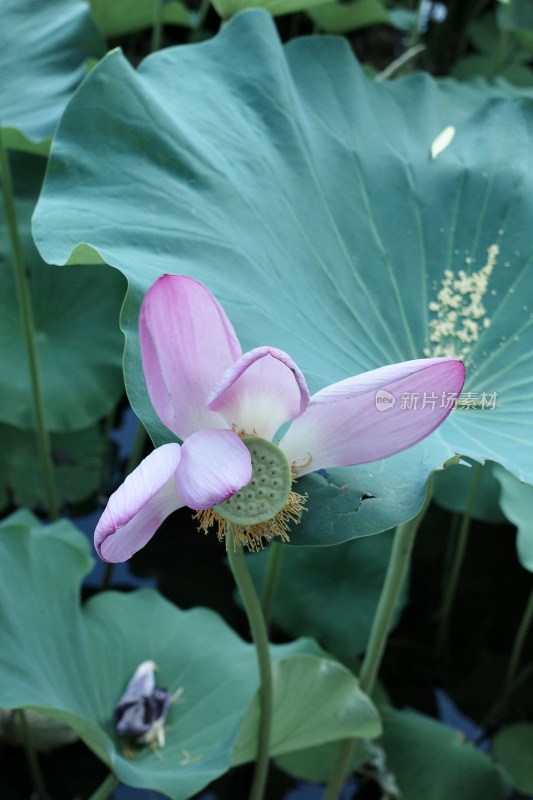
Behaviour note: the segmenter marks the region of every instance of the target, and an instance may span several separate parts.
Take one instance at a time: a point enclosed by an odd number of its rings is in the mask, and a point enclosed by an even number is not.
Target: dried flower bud
[[[137,668],[124,693],[115,709],[115,724],[118,735],[127,738],[131,744],[138,746],[151,745],[163,747],[165,743],[164,725],[171,701],[171,695],[167,690],[156,686],[155,681],[156,664],[152,661],[145,661]]]

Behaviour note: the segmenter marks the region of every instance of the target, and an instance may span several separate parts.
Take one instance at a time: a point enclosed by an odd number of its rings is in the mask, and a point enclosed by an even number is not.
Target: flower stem
[[[114,788],[118,785],[118,781],[111,772],[102,783],[95,791],[90,797],[89,800],[107,800]]]
[[[440,619],[437,637],[437,653],[442,655],[447,641],[450,617],[454,602],[460,575],[464,560],[470,529],[470,524],[474,505],[480,485],[483,472],[483,465],[479,464],[474,467],[475,472],[467,498],[465,509],[462,517],[450,571],[445,582],[442,602],[439,614]]]
[[[422,52],[426,50],[426,45],[418,43],[408,49],[392,62],[383,70],[375,76],[375,80],[378,82],[391,79],[393,77],[408,64],[415,59]]]
[[[24,256],[18,229],[10,165],[0,129],[0,169],[7,225],[13,258],[14,274],[22,326],[26,347],[33,399],[37,447],[43,479],[49,519],[54,520],[58,518],[59,510],[53,466],[50,435],[46,425],[44,401],[38,358],[33,311]]]
[[[433,475],[431,475],[427,488],[425,501],[418,514],[412,519],[396,527],[391,555],[377,608],[372,625],[368,644],[359,675],[359,686],[368,696],[372,693],[384,653],[392,620],[409,567],[412,551],[417,532],[431,499],[433,484]],[[336,800],[344,786],[355,752],[358,739],[349,739],[342,742],[334,769],[322,800]]]
[[[152,28],[151,51],[153,53],[158,51],[161,49],[163,28],[163,0],[153,0],[153,17]]]
[[[516,674],[520,661],[525,641],[533,619],[533,591],[532,589],[518,628],[514,641],[503,685],[503,697],[507,699],[510,695],[515,681]]]
[[[268,630],[270,622],[271,611],[274,597],[281,570],[283,553],[283,545],[273,542],[268,547],[267,565],[261,593],[261,601],[262,611],[266,626]]]
[[[30,727],[28,724],[26,715],[24,709],[17,709],[14,713],[19,717],[21,734],[28,767],[34,789],[34,795],[40,800],[44,800],[48,797],[45,786],[44,779],[36,752]]]
[[[249,800],[263,800],[268,775],[273,696],[272,674],[267,630],[261,609],[261,605],[253,584],[246,562],[242,546],[236,546],[233,534],[228,532],[227,539],[227,551],[230,567],[241,596],[248,619],[257,656],[260,678],[260,694],[261,712],[258,736],[258,747],[255,768]]]

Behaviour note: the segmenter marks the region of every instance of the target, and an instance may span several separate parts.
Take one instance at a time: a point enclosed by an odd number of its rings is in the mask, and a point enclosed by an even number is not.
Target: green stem
[[[412,551],[417,532],[431,499],[433,487],[433,474],[429,480],[424,504],[416,516],[412,519],[398,526],[395,532],[391,555],[376,612],[373,621],[368,644],[359,675],[359,684],[362,691],[369,695],[372,693],[383,657],[393,617],[404,582],[409,568]],[[341,745],[336,764],[322,800],[336,800],[344,785],[352,763],[357,743],[357,739],[347,739]]]
[[[196,20],[196,30],[201,29],[204,25],[205,19],[209,10],[211,6],[211,0],[201,0],[197,13]]]
[[[162,45],[163,23],[163,0],[153,0],[154,5],[153,10],[152,36],[151,45],[151,52],[156,52],[160,50]]]
[[[31,731],[27,721],[26,715],[23,709],[18,709],[14,712],[19,718],[23,744],[29,771],[34,789],[34,794],[41,800],[45,800],[47,794],[43,776],[35,748]]]
[[[452,515],[451,521],[448,532],[441,579],[441,585],[440,590],[441,596],[444,596],[445,589],[447,584],[448,576],[452,567],[457,541],[460,523],[461,523],[461,513],[454,512]]]
[[[486,729],[492,721],[497,715],[502,716],[513,693],[527,680],[533,675],[533,663],[531,663],[523,668],[517,676],[513,680],[508,689],[507,694],[502,693],[498,699],[491,707],[480,723],[481,729]]]
[[[27,354],[33,400],[33,407],[36,427],[35,432],[39,459],[42,473],[49,519],[54,520],[58,518],[59,510],[53,466],[50,436],[46,424],[44,402],[38,358],[33,311],[24,256],[18,230],[12,180],[10,167],[0,127],[0,168],[7,225],[13,258],[14,275],[19,305],[21,321]]]
[[[439,615],[440,619],[437,637],[437,653],[443,655],[447,639],[450,617],[464,560],[470,529],[470,524],[475,502],[483,474],[483,465],[479,464],[472,468],[475,472],[467,498],[465,509],[461,520],[452,565],[444,589],[443,598]]]
[[[509,45],[509,27],[512,11],[512,0],[508,0],[503,10],[504,19],[504,23],[499,35],[495,61],[490,77],[493,78],[499,74],[504,66],[508,57]]]
[[[516,673],[519,665],[525,641],[530,627],[533,620],[533,591],[532,589],[518,628],[514,641],[503,685],[503,693],[504,697],[508,697],[515,680]]]
[[[263,616],[267,630],[269,626],[272,606],[275,593],[280,574],[283,554],[283,545],[273,542],[269,546],[267,560],[267,565],[261,593],[261,603]]]
[[[392,62],[382,71],[376,75],[375,80],[378,81],[383,81],[391,78],[411,62],[421,53],[426,50],[426,45],[422,44],[415,44]]]
[[[239,590],[248,619],[257,656],[260,678],[260,692],[261,712],[258,736],[258,747],[255,768],[249,800],[263,800],[268,776],[273,697],[272,674],[267,630],[259,599],[255,590],[246,562],[242,546],[236,546],[232,533],[227,535],[227,550],[229,563],[237,586]]]
[[[119,782],[111,772],[102,783],[95,791],[90,797],[89,800],[107,800],[113,790],[118,784]]]

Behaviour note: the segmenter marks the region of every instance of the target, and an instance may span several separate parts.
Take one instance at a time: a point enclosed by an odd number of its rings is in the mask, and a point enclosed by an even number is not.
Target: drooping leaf
[[[20,155],[12,159],[18,227],[25,259],[34,317],[38,358],[46,420],[49,430],[62,432],[86,429],[113,409],[123,393],[122,359],[123,339],[119,327],[119,314],[124,291],[124,280],[118,272],[105,266],[84,266],[69,270],[58,270],[43,263],[32,240],[30,222],[44,172],[45,162],[43,158]],[[0,353],[2,367],[0,378],[0,422],[23,429],[34,428],[33,398],[26,346],[14,274],[11,246],[4,216],[0,221]]]
[[[0,28],[0,102],[1,114],[0,119],[5,145],[10,148],[44,155],[48,152],[50,141],[67,100],[86,74],[85,63],[89,57],[104,56],[105,46],[91,17],[86,3],[81,0],[2,0],[0,6],[2,21]]]
[[[87,539],[65,520],[44,528],[26,510],[0,523],[0,540],[2,625],[0,631],[0,708],[31,708],[69,725],[122,782],[134,787],[155,789],[176,800],[185,800],[229,769],[237,732],[258,687],[257,660],[253,646],[242,641],[216,614],[204,608],[183,612],[149,589],[130,593],[102,592],[81,606],[79,596],[81,581],[91,567]],[[301,640],[292,644],[272,647],[273,660],[283,659],[279,715],[274,726],[284,747],[298,746],[302,739],[322,740],[318,727],[306,733],[306,715],[301,696],[294,707],[291,688],[295,677],[308,686],[319,672],[325,674],[323,691],[336,692],[325,738],[333,736],[334,725],[349,736],[362,729],[371,735],[379,730],[378,714],[346,670],[327,660],[311,640]],[[158,667],[157,683],[173,693],[182,688],[181,697],[170,707],[165,748],[156,752],[146,747],[133,759],[126,757],[114,730],[114,708],[136,668],[145,660],[154,660]],[[249,718],[239,758],[246,761],[255,749]]]
[[[302,488],[323,493],[319,518],[309,512],[292,541],[327,544],[386,529],[414,515],[422,505],[427,475],[456,452],[478,459],[491,458],[525,480],[533,481],[532,376],[528,361],[533,341],[533,283],[528,279],[532,260],[531,245],[525,237],[533,206],[533,185],[526,167],[531,149],[533,101],[516,97],[506,84],[466,86],[415,75],[389,84],[369,81],[344,41],[325,37],[298,39],[282,48],[271,19],[259,9],[238,15],[212,41],[153,54],[135,72],[118,52],[108,55],[82,86],[63,117],[34,228],[41,252],[52,263],[66,263],[82,242],[126,274],[131,285],[121,322],[127,334],[126,379],[131,401],[157,442],[170,438],[155,416],[142,381],[137,335],[138,310],[145,291],[162,272],[188,273],[206,282],[224,304],[246,348],[268,343],[288,351],[303,369],[313,390],[361,371],[429,353],[452,352],[464,355],[469,373],[465,403],[436,433],[408,452],[376,464],[309,477]],[[430,158],[431,144],[447,126],[456,129],[452,143],[436,158]],[[69,176],[74,164],[81,179],[74,192]],[[484,286],[479,307],[471,299],[476,285]],[[86,111],[96,103],[102,109],[97,120]],[[458,309],[449,307],[449,292],[458,296]],[[449,329],[449,311],[457,311],[456,325]],[[132,175],[138,176],[135,193],[130,190]]]
[[[488,462],[483,465],[477,464],[468,459],[463,459],[464,463],[454,464],[435,474],[434,485],[434,500],[439,506],[455,513],[464,513],[468,503],[471,490],[475,492],[471,516],[475,519],[493,523],[498,523],[506,520],[500,508],[500,486],[493,472],[494,464]],[[477,484],[478,469],[482,472],[476,489],[472,489],[475,480]]]
[[[508,726],[499,731],[496,735],[493,742],[493,754],[498,763],[502,765],[510,776],[516,789],[523,794],[533,794],[533,723],[517,723]]]
[[[312,547],[284,548],[272,609],[272,620],[283,630],[294,636],[307,635],[316,638],[325,649],[340,658],[354,660],[366,648],[372,619],[377,606],[391,552],[393,532],[388,532],[379,537],[365,537],[326,549]],[[268,550],[248,557],[249,567],[257,587],[262,587],[266,565],[270,554]]]
[[[217,12],[224,20],[234,16],[239,12],[248,9],[254,9],[259,8],[264,9],[274,16],[294,13],[300,11],[306,11],[320,5],[324,5],[324,0],[212,0],[213,5]],[[336,0],[329,0],[333,3]]]
[[[339,754],[339,742],[332,742],[324,745],[293,752],[276,757],[275,762],[277,766],[296,779],[314,783],[327,783],[334,769]],[[369,757],[367,752],[363,747],[357,748],[357,752],[352,762],[352,772]]]
[[[328,33],[343,33],[377,24],[392,24],[385,7],[379,0],[351,0],[351,2],[330,2],[319,5],[309,10],[308,14],[319,29]]]
[[[402,797],[406,800],[449,800],[454,797],[464,800],[505,800],[510,796],[511,787],[504,773],[490,761],[488,757],[465,740],[461,733],[431,718],[413,711],[392,709],[384,714],[384,736],[382,741],[389,767],[395,775]]]
[[[517,537],[516,542],[518,558],[523,567],[533,573],[533,486],[523,483],[498,465],[493,472],[501,487],[500,505],[503,512],[509,521],[517,526]]]
[[[101,31],[106,37],[119,36],[150,27],[154,21],[155,0],[114,0],[110,3],[106,0],[90,0],[90,4],[93,15]],[[174,24],[186,27],[193,27],[193,15],[185,3],[174,0],[164,0],[162,7],[162,19],[165,24]]]
[[[56,433],[51,436],[52,459],[59,503],[77,503],[87,498],[100,487],[102,475],[102,465],[107,445],[103,434],[97,426],[88,429],[67,433]],[[0,508],[4,508],[10,503],[31,508],[46,507],[46,497],[36,443],[35,433],[0,424],[0,438],[2,445],[0,452]]]
[[[274,700],[274,718],[271,742],[271,754],[276,756],[314,746],[319,743],[354,737],[373,739],[381,734],[381,724],[378,712],[368,697],[358,689],[358,682],[350,671],[337,662],[308,655],[295,655],[277,662],[273,666]],[[256,750],[256,734],[259,722],[260,704],[257,695],[246,715],[235,744],[233,759],[235,765],[253,760]]]

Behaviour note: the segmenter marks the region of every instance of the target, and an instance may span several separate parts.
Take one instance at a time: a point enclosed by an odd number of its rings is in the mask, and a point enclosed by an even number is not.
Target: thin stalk
[[[283,545],[272,542],[268,550],[267,565],[261,593],[261,603],[263,616],[267,630],[269,626],[272,606],[275,593],[280,574],[283,554]]]
[[[392,62],[382,71],[376,75],[375,80],[378,81],[383,81],[389,79],[395,75],[404,67],[412,61],[422,52],[426,50],[426,45],[422,44],[415,44]]]
[[[31,779],[35,794],[39,800],[44,800],[48,796],[46,790],[44,779],[36,752],[31,731],[27,721],[26,715],[23,709],[17,709],[14,713],[19,717],[24,749]]]
[[[264,620],[259,599],[256,592],[247,565],[242,546],[236,546],[233,534],[228,534],[227,539],[227,551],[229,563],[247,615],[256,651],[260,677],[260,695],[261,711],[258,735],[258,749],[249,800],[263,800],[268,776],[270,743],[272,720],[273,697],[272,674],[267,629]]]
[[[508,0],[503,9],[504,22],[499,35],[494,66],[490,76],[492,78],[499,74],[505,65],[506,60],[508,59],[509,47],[509,27],[512,11],[512,0]]]
[[[211,6],[211,0],[201,0],[197,13],[196,20],[196,29],[198,30],[202,28],[204,24],[207,14]]]
[[[433,475],[428,483],[425,501],[419,513],[412,519],[398,526],[395,533],[391,555],[376,612],[373,621],[368,644],[359,675],[359,683],[361,690],[370,695],[373,690],[386,647],[389,632],[396,607],[409,568],[413,546],[420,525],[431,499],[433,487]],[[358,739],[349,739],[342,742],[334,769],[322,800],[336,800],[344,786],[354,755]]]
[[[156,52],[160,50],[162,45],[163,25],[163,0],[153,0],[154,5],[153,8],[152,36],[151,43],[151,52]]]
[[[467,498],[465,509],[461,521],[451,568],[445,585],[441,607],[439,614],[440,619],[437,637],[437,653],[442,654],[447,640],[450,617],[464,560],[470,529],[470,524],[474,506],[483,473],[483,465],[478,465],[472,469],[476,470]]]
[[[533,590],[532,590],[522,616],[514,641],[503,685],[503,697],[510,697],[511,689],[515,682],[515,678],[522,654],[524,644],[533,619]]]
[[[27,353],[35,421],[35,431],[38,454],[42,474],[49,519],[54,520],[58,518],[59,510],[53,465],[50,435],[46,425],[44,400],[38,358],[33,311],[24,256],[18,230],[11,172],[9,163],[0,128],[0,169],[7,225],[13,258],[14,274],[24,339]]]
[[[113,790],[118,784],[119,782],[111,772],[102,783],[95,791],[90,797],[89,800],[107,800]]]
[[[480,725],[482,729],[486,729],[487,727],[497,715],[502,715],[513,693],[527,680],[533,675],[533,663],[530,663],[520,671],[516,677],[514,677],[512,682],[508,688],[507,694],[502,693],[498,699],[491,707],[481,722]]]
[[[443,565],[443,570],[441,580],[441,596],[444,595],[447,579],[451,569],[454,558],[460,523],[461,523],[461,514],[454,511],[449,528]]]

